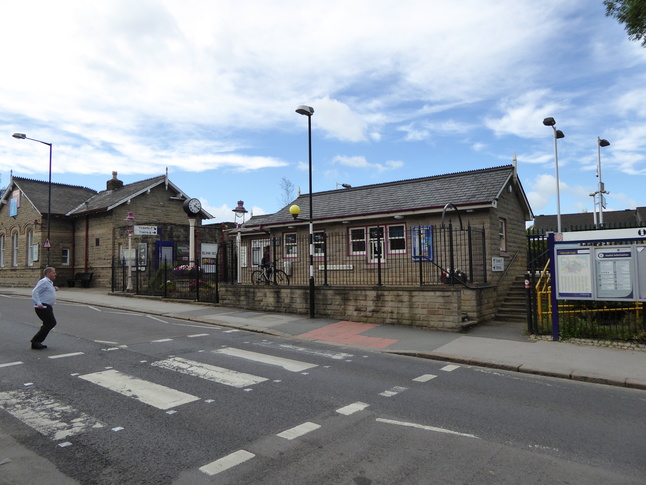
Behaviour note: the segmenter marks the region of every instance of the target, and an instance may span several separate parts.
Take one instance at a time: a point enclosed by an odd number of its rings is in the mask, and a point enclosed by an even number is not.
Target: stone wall
[[[484,323],[493,317],[495,294],[495,287],[473,289],[447,286],[427,289],[403,288],[317,287],[315,294],[315,316],[370,323],[406,325],[424,327],[441,330],[456,331],[461,330],[464,319]],[[289,287],[232,285],[220,287],[220,305],[260,311],[309,315],[309,287]]]

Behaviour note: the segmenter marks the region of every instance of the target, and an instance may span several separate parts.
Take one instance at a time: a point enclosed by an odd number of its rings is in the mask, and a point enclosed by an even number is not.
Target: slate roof
[[[107,190],[97,193],[90,198],[81,202],[69,211],[66,215],[73,216],[109,211],[120,205],[127,203],[130,200],[161,184],[168,182],[168,185],[179,197],[188,198],[180,189],[167,179],[166,175],[162,175],[123,186],[115,190]],[[214,217],[203,209],[201,212],[203,219],[210,219]]]
[[[646,207],[639,207],[635,209],[629,209],[621,211],[603,211],[603,221],[605,226],[612,227],[637,227],[646,225]],[[591,229],[594,225],[594,212],[587,212],[585,213],[561,214],[561,227],[563,231]],[[545,231],[557,231],[557,215],[539,215],[535,217],[533,227],[538,230]]]
[[[513,164],[499,167],[413,179],[313,193],[313,217],[316,221],[350,218],[360,216],[366,217],[417,211],[441,211],[448,202],[459,208],[476,207],[492,207],[509,182],[513,179],[515,184],[515,190],[520,191],[528,219],[531,219],[532,213],[519,181],[515,177],[515,169]],[[262,220],[262,226],[282,224],[293,222],[293,218],[289,213],[289,207],[295,203],[301,210],[300,218],[305,219],[309,218],[309,194],[302,194],[292,203]],[[243,225],[247,227],[258,224],[252,219]]]
[[[63,184],[51,183],[51,213],[61,215],[65,214],[72,209],[94,195],[97,191],[84,187]],[[20,189],[23,194],[42,215],[48,213],[49,197],[49,183],[30,179],[12,176],[11,181],[7,190],[3,196],[3,200],[10,196],[10,192],[16,188]]]

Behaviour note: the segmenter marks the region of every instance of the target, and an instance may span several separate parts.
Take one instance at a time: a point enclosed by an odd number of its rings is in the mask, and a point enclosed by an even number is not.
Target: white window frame
[[[33,266],[34,262],[33,255],[34,257],[33,248],[33,230],[27,230],[26,239],[26,258],[27,266]]]
[[[284,259],[293,259],[298,257],[298,238],[296,233],[290,233],[292,232],[283,234],[284,246],[283,244],[284,250]]]
[[[407,254],[406,228],[406,224],[396,224],[387,226],[386,225],[387,233],[387,244],[388,254]],[[391,245],[393,241],[403,241],[403,249],[393,249]],[[390,230],[395,228],[401,228],[401,235],[393,237]]]
[[[325,257],[325,250],[324,252],[325,244],[324,240],[325,236],[325,231],[317,231],[313,233],[314,239],[313,243],[314,249],[314,257]],[[317,240],[317,236],[319,236],[321,240]]]
[[[371,226],[367,228],[368,244],[369,253],[368,256],[368,263],[378,264],[379,262],[384,263],[386,259],[386,252],[384,249],[386,248],[385,237],[386,231],[384,226]],[[373,230],[379,230],[380,229],[382,234],[379,238],[375,237],[372,237]],[[380,252],[382,257],[377,256]]]
[[[69,248],[62,248],[61,253],[61,266],[69,266],[70,264],[70,256],[71,252]]]
[[[348,245],[349,243],[348,251],[349,256],[365,256],[367,247],[366,228],[364,227],[354,227],[348,229]],[[353,246],[355,242],[363,242],[364,249],[362,250],[355,251]],[[363,231],[363,238],[357,239],[353,238],[353,231]]]
[[[270,245],[271,241],[268,239],[259,239],[251,241],[251,246],[252,266],[256,267],[261,265],[263,254],[264,247]]]
[[[499,228],[500,248],[500,252],[508,252],[507,243],[507,221],[503,218],[499,218]]]
[[[0,236],[0,267],[4,267],[5,265],[5,235],[3,234],[1,235]]]

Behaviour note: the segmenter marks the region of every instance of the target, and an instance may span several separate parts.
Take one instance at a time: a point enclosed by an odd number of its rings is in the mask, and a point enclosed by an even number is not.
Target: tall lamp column
[[[52,184],[51,180],[52,168],[52,143],[50,143],[28,137],[22,133],[14,133],[12,136],[17,139],[26,139],[44,144],[49,146],[49,168],[48,191],[48,201],[47,224],[47,238],[45,246],[47,250],[47,266],[50,267],[50,259],[51,237],[51,194]]]
[[[556,187],[557,205],[557,232],[561,234],[561,222],[560,199],[560,189],[559,174],[558,159],[557,140],[565,137],[564,133],[560,130],[555,129],[555,118],[549,117],[543,120],[543,124],[546,126],[552,126],[554,133],[554,142],[555,164]]]
[[[312,183],[312,146],[311,123],[311,118],[314,112],[312,107],[302,105],[297,107],[296,112],[303,115],[307,116],[308,120],[308,137],[309,159],[309,256],[310,260],[309,279],[309,302],[310,318],[315,318],[315,303],[314,298],[315,294],[314,273],[314,246],[313,223]]]
[[[597,137],[598,159],[598,166],[597,173],[598,179],[599,207],[599,224],[603,226],[603,210],[604,204],[603,202],[604,198],[604,194],[609,192],[605,191],[604,185],[602,181],[601,170],[601,147],[606,147],[610,145],[610,143],[608,140]]]

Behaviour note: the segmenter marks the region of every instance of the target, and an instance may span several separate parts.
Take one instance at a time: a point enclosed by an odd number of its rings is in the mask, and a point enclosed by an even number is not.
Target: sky
[[[286,197],[309,192],[308,119],[294,111],[300,105],[311,106],[313,192],[341,189],[341,183],[357,186],[509,165],[516,155],[519,176],[535,215],[557,213],[557,187],[553,129],[541,122],[551,116],[566,137],[557,141],[561,214],[594,211],[592,193],[598,190],[598,136],[611,142],[601,150],[601,176],[606,194],[606,210],[624,210],[646,205],[646,48],[628,38],[622,25],[606,15],[602,0],[397,0],[276,0],[60,0],[0,1],[0,188],[8,185],[11,175],[47,181],[49,148],[43,144],[11,137],[16,132],[53,145],[52,181],[102,190],[114,170],[125,184],[169,173],[170,180],[215,217],[205,223],[233,222],[238,199],[254,215],[273,213],[284,206]],[[294,186],[291,194],[283,188],[285,180]]]

